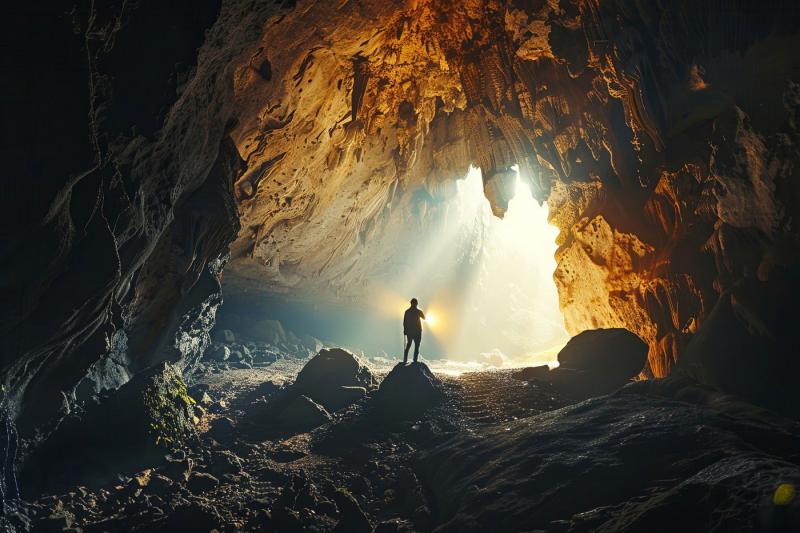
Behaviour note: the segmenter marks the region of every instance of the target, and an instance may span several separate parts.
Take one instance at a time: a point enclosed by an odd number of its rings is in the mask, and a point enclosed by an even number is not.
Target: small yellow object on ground
[[[789,505],[794,498],[795,494],[795,486],[790,483],[781,483],[776,489],[773,495],[773,501],[774,505],[779,506],[784,506]]]

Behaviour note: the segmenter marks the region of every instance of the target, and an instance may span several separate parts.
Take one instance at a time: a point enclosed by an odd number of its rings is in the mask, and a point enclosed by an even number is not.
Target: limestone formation
[[[688,1],[669,3],[581,0],[519,2],[514,0],[384,0],[251,2],[226,0],[189,6],[147,0],[80,4],[75,9],[29,4],[14,10],[7,39],[18,48],[6,65],[4,120],[13,125],[4,148],[3,240],[1,268],[0,370],[9,409],[22,437],[41,442],[68,411],[120,387],[135,375],[167,360],[191,374],[207,347],[224,275],[225,290],[304,293],[359,302],[369,285],[393,276],[392,259],[409,251],[392,244],[441,215],[441,201],[472,164],[482,169],[485,195],[496,216],[504,216],[514,164],[539,201],[548,201],[552,223],[560,228],[555,279],[568,331],[623,327],[639,335],[650,347],[644,376],[667,376],[724,291],[756,279],[765,283],[798,260],[798,151],[797,4],[789,2],[726,4]]]
[[[482,169],[486,197],[499,217],[508,203],[510,167],[516,164],[539,200],[549,202],[552,222],[561,229],[555,277],[568,330],[574,334],[586,329],[625,327],[649,343],[649,362],[644,375],[666,376],[723,289],[750,275],[768,276],[773,265],[796,260],[797,234],[792,217],[798,157],[796,119],[799,90],[789,74],[794,60],[787,52],[799,38],[780,9],[753,10],[751,25],[710,4],[683,2],[662,10],[648,4],[629,11],[623,2],[565,1],[519,5],[515,2],[418,0],[396,3],[370,1],[276,13],[263,25],[262,34],[236,68],[235,89],[238,120],[232,135],[248,167],[237,184],[242,221],[226,286],[329,293],[358,300],[366,285],[382,275],[391,258],[405,253],[393,247],[406,227],[424,227],[435,215],[443,184],[463,176],[470,163]],[[769,58],[770,69],[758,68],[760,79],[741,79]],[[429,193],[422,203],[414,193],[421,188]],[[269,80],[257,72],[269,64]]]

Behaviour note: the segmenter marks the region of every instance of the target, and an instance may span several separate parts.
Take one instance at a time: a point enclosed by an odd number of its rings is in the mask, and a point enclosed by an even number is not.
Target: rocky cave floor
[[[678,379],[632,384],[613,394],[577,402],[542,380],[523,380],[511,370],[473,372],[457,376],[439,375],[445,400],[419,417],[403,421],[378,420],[367,411],[374,391],[356,403],[333,414],[332,421],[308,432],[270,433],[267,422],[259,424],[260,414],[273,398],[289,386],[308,358],[285,357],[257,368],[208,367],[188,390],[203,408],[197,421],[199,440],[166,456],[160,465],[101,487],[75,487],[65,493],[9,504],[4,525],[9,530],[58,531],[340,531],[606,531],[717,530],[793,531],[798,524],[798,498],[777,499],[800,481],[800,429],[796,423]],[[387,373],[378,369],[373,375],[379,382]]]

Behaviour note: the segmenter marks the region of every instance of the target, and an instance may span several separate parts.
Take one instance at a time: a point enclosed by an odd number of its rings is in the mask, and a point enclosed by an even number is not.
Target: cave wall
[[[3,405],[16,419],[22,437],[44,436],[60,417],[88,398],[116,388],[137,372],[165,359],[189,366],[202,349],[221,297],[219,275],[239,225],[231,184],[242,170],[241,160],[229,136],[230,80],[225,70],[238,41],[248,40],[246,23],[222,34],[213,24],[235,15],[219,3],[142,2],[31,2],[13,7],[5,35],[3,99],[2,259],[0,279]]]
[[[548,201],[552,223],[561,229],[555,279],[568,330],[572,333],[595,327],[625,327],[638,333],[651,346],[646,376],[665,376],[724,290],[751,276],[767,279],[772,268],[796,262],[797,61],[791,53],[798,43],[797,6],[790,2],[703,2],[491,1],[414,1],[404,2],[348,2],[338,5],[303,3],[266,21],[259,39],[235,69],[235,99],[241,115],[232,135],[248,167],[235,186],[243,218],[225,283],[232,290],[335,292],[338,297],[358,295],[398,252],[391,244],[404,241],[407,228],[423,232],[435,201],[420,209],[418,191],[440,191],[443,183],[463,176],[468,163],[481,167],[487,200],[501,217],[509,200],[510,167],[516,164],[540,201]]]
[[[569,331],[621,325],[638,333],[650,344],[648,375],[665,376],[724,291],[750,278],[763,281],[797,262],[797,116],[799,96],[795,2],[650,2],[578,0],[436,0],[315,2],[311,1],[164,3],[142,2],[32,2],[15,9],[5,40],[16,53],[4,55],[3,118],[4,178],[2,182],[2,374],[5,404],[28,436],[87,398],[118,386],[135,373],[165,359],[188,367],[204,347],[217,305],[223,265],[227,291],[301,292],[357,299],[374,276],[392,276],[394,258],[409,251],[392,247],[408,230],[423,231],[439,215],[437,202],[472,164],[481,167],[486,198],[497,216],[504,215],[515,164],[539,200],[549,202],[553,224],[561,229],[555,279]]]

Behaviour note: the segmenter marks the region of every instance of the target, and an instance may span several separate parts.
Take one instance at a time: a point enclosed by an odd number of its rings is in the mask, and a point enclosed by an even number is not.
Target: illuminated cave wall
[[[8,36],[22,51],[9,59],[4,115],[4,161],[2,280],[2,374],[9,406],[29,435],[91,393],[117,386],[138,370],[162,359],[188,364],[203,347],[219,298],[219,272],[230,240],[232,258],[224,273],[227,290],[305,291],[357,298],[366,280],[392,260],[394,234],[413,224],[423,227],[435,207],[419,189],[438,191],[474,164],[482,169],[486,196],[497,216],[504,212],[516,164],[561,231],[556,282],[569,330],[600,326],[626,326],[650,343],[650,375],[665,375],[693,331],[704,321],[721,291],[750,275],[768,280],[776,269],[796,262],[798,84],[796,6],[795,2],[681,2],[440,0],[251,3],[227,0],[202,10],[144,0],[140,2],[77,3],[74,11],[33,6],[15,9]]]
[[[248,168],[235,185],[243,218],[226,284],[256,289],[326,291],[354,299],[391,258],[406,253],[394,247],[407,227],[423,227],[434,206],[419,205],[417,189],[440,190],[442,182],[463,176],[469,162],[482,168],[487,196],[497,216],[503,214],[514,177],[509,168],[516,163],[540,200],[548,200],[553,223],[561,229],[555,277],[568,330],[575,333],[587,328],[621,326],[637,332],[650,344],[649,375],[666,376],[688,339],[709,312],[720,292],[748,275],[768,276],[772,263],[789,261],[797,246],[792,213],[796,213],[797,62],[790,52],[798,43],[791,3],[719,5],[700,2],[675,2],[662,9],[655,3],[568,1],[555,2],[417,1],[401,3],[367,2],[308,6],[273,15],[264,25],[261,37],[235,68],[234,83],[238,122],[232,134]]]

